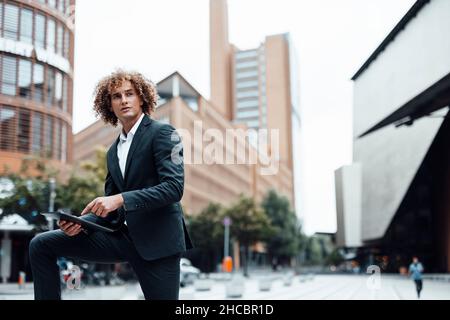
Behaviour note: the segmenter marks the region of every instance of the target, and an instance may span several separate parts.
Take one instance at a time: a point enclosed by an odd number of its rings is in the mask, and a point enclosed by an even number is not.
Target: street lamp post
[[[56,180],[54,178],[50,178],[49,181],[49,192],[50,190],[49,197],[49,209],[48,207],[49,212],[54,212],[54,203],[56,195],[55,188],[56,184]],[[53,230],[53,220],[50,218],[48,218],[48,226],[49,230]]]
[[[225,217],[223,221],[224,227],[225,227],[224,234],[224,253],[223,268],[225,272],[231,272],[232,270],[232,260],[229,254],[229,237],[231,220],[229,217]]]

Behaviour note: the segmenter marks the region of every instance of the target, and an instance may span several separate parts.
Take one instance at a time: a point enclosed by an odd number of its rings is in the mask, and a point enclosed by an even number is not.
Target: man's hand
[[[76,235],[82,231],[81,225],[71,222],[62,220],[58,220],[58,225],[65,234],[72,237]]]
[[[103,217],[107,217],[108,214],[122,206],[124,202],[123,198],[121,194],[111,196],[103,197],[99,197],[90,202],[83,210],[81,214],[82,215],[86,214],[90,212],[94,213],[96,216]]]

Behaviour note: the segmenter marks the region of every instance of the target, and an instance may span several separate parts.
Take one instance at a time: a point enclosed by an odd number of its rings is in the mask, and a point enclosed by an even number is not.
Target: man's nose
[[[128,101],[126,95],[122,95],[121,98],[121,103],[123,104],[127,104]]]

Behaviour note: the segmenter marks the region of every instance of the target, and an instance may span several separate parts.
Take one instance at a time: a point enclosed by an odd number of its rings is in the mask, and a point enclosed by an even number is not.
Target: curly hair
[[[141,73],[126,71],[120,69],[105,77],[98,82],[94,92],[94,104],[93,108],[98,118],[99,115],[105,123],[109,123],[114,126],[117,126],[118,120],[111,107],[111,92],[115,89],[121,86],[124,81],[130,81],[134,87],[137,93],[143,102],[142,109],[145,114],[149,114],[153,113],[156,107],[158,98],[156,87],[153,82],[144,77]]]

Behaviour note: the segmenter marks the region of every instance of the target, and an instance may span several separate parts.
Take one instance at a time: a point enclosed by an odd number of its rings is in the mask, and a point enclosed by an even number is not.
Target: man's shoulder
[[[152,135],[153,134],[158,134],[161,132],[166,132],[170,133],[176,130],[177,129],[170,124],[164,121],[161,121],[153,119],[152,121],[152,125],[151,126],[153,130],[150,131]]]

